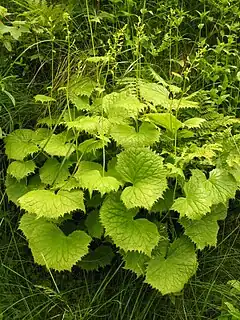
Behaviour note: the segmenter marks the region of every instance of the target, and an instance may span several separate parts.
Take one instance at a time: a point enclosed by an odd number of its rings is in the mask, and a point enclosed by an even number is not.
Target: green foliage
[[[186,216],[191,219],[195,220],[199,219],[210,211],[210,207],[212,203],[211,199],[208,193],[205,188],[206,178],[204,174],[199,170],[194,170],[191,177],[188,182],[184,183],[184,191],[186,196],[185,198],[181,197],[177,198],[173,204],[172,209],[178,211],[182,216]]]
[[[15,161],[11,163],[8,167],[8,174],[14,177],[18,180],[20,180],[32,173],[34,173],[35,169],[36,169],[36,165],[33,160],[28,160],[30,161]]]
[[[9,115],[9,124],[2,126],[6,155],[10,161],[5,182],[8,199],[25,212],[21,219],[20,228],[28,240],[35,262],[57,270],[69,270],[76,264],[89,271],[101,268],[111,263],[117,249],[125,262],[124,268],[129,269],[163,294],[178,293],[195,273],[197,268],[197,252],[209,246],[216,246],[219,228],[218,221],[225,219],[230,199],[234,199],[240,186],[239,137],[239,59],[238,55],[239,25],[235,20],[239,13],[234,0],[227,5],[213,1],[193,2],[164,1],[102,1],[51,5],[46,1],[26,1],[14,16],[4,7],[0,7],[0,40],[3,45],[0,66],[1,107]],[[23,90],[28,99],[24,102],[28,109],[25,116],[21,116],[22,102],[17,99]],[[17,85],[10,78],[16,73]],[[38,110],[32,118],[29,110]],[[14,54],[5,54],[7,50]]]
[[[114,256],[114,254],[112,250],[109,246],[106,246],[102,245],[94,250],[89,252],[78,264],[80,267],[88,271],[97,270],[106,266],[107,265],[111,264],[111,262]]]
[[[130,90],[125,101],[119,98],[127,91],[105,95],[102,99],[94,98],[94,86],[75,87],[74,91],[77,97],[86,96],[94,101],[88,101],[88,111],[80,111],[81,115],[74,116],[80,109],[76,106],[71,116],[62,118],[61,125],[66,125],[69,130],[53,133],[48,129],[40,128],[35,131],[27,129],[16,130],[5,138],[6,152],[10,159],[18,160],[9,164],[8,173],[11,177],[6,182],[8,198],[26,211],[20,226],[28,240],[36,263],[58,270],[70,270],[72,265],[82,258],[77,264],[87,270],[97,270],[112,262],[113,254],[109,246],[99,245],[88,253],[87,247],[91,241],[106,241],[119,248],[125,264],[124,268],[144,277],[146,282],[164,294],[175,293],[182,290],[185,284],[197,270],[197,258],[195,249],[202,250],[207,246],[217,246],[218,220],[225,220],[227,210],[226,203],[234,197],[239,184],[233,171],[236,167],[235,156],[226,159],[224,141],[218,140],[216,144],[205,144],[204,135],[200,130],[198,142],[189,142],[188,138],[198,137],[194,130],[199,129],[204,130],[205,119],[181,114],[182,122],[178,118],[178,114],[162,112],[158,108],[164,107],[162,102],[150,101],[149,91],[157,89],[158,95],[153,99],[159,99],[166,95],[166,89],[159,84],[156,86],[142,81],[140,88],[145,95],[144,99],[154,103],[156,110],[144,107],[134,91]],[[179,237],[173,236],[172,229],[163,227],[158,218],[165,212],[169,213],[167,219],[177,212],[180,214],[179,223],[184,227]],[[74,228],[71,234],[67,235],[58,228],[75,212],[84,223]],[[37,231],[31,234],[24,217],[32,217]],[[67,246],[73,246],[77,239],[83,243],[82,252],[79,247],[69,250]],[[214,168],[210,170],[201,158],[206,158]],[[192,169],[196,157],[198,166],[202,169]],[[190,167],[191,175],[189,179],[184,178]],[[36,165],[31,158],[38,152]],[[128,108],[131,99],[137,103]],[[47,241],[52,242],[48,252]],[[120,111],[124,116],[117,118]],[[66,250],[71,253],[65,257]],[[85,230],[91,237],[78,228]],[[192,130],[187,132],[185,126]],[[126,108],[130,113],[125,112]]]
[[[40,178],[42,182],[43,183],[47,185],[60,184],[64,182],[68,178],[70,174],[67,167],[67,163],[63,164],[59,163],[57,159],[53,158],[54,159],[47,159],[43,166],[40,168],[39,173]]]
[[[75,177],[79,183],[79,186],[83,188],[84,189],[88,189],[91,196],[93,190],[97,190],[98,191],[103,195],[112,191],[117,191],[120,185],[119,181],[114,177],[109,176],[104,172],[103,168],[100,164],[92,162],[86,161],[81,161],[77,171],[75,175]]]
[[[119,154],[116,168],[125,182],[132,183],[132,186],[126,187],[121,194],[121,198],[128,209],[136,207],[143,207],[150,210],[155,201],[162,196],[167,187],[166,174],[163,164],[163,159],[149,149],[140,148],[129,148],[129,149]]]
[[[35,262],[41,265],[45,265],[49,268],[53,268],[60,271],[63,270],[71,270],[72,265],[76,263],[83,256],[88,253],[88,246],[91,240],[91,239],[84,231],[75,231],[67,236],[54,224],[42,218],[38,219],[33,214],[25,214],[22,218],[20,224],[20,228],[28,239]]]
[[[133,127],[126,124],[121,124],[117,125],[112,128],[111,133],[112,138],[116,141],[116,143],[122,146],[126,149],[127,148],[134,147],[144,147],[153,145],[153,144],[159,140],[159,133],[156,127],[146,122],[143,122],[140,127],[138,133]]]
[[[184,217],[180,219],[180,222],[183,226],[185,230],[185,234],[196,244],[197,249],[203,250],[207,246],[217,246],[217,236],[219,229],[218,220],[222,220],[226,218],[227,207],[222,204],[215,206],[213,206],[211,212],[209,213],[200,220],[191,220]]]
[[[146,255],[142,253],[140,253],[136,251],[129,251],[125,253],[124,252],[122,253],[123,259],[125,263],[124,268],[128,270],[130,270],[135,273],[138,277],[143,276],[145,275],[146,271],[146,263],[149,261],[149,257]]]
[[[148,263],[146,275],[146,282],[150,284],[154,288],[158,289],[162,294],[176,293],[182,290],[184,285],[189,279],[193,275],[195,274],[198,265],[194,247],[190,240],[185,237],[183,237],[176,240],[171,244],[166,257],[160,255],[149,261]]]
[[[112,194],[107,197],[102,206],[100,212],[100,219],[106,230],[106,234],[110,236],[114,241],[114,243],[125,251],[137,251],[145,253],[147,255],[151,255],[151,251],[157,244],[159,240],[159,236],[156,225],[146,219],[134,219],[137,213],[137,210],[133,209],[128,210],[121,201],[119,194],[114,195]]]
[[[10,160],[11,159],[23,161],[28,155],[36,153],[39,149],[37,145],[36,133],[33,131],[29,129],[19,129],[13,132],[5,138],[5,148],[6,153]]]
[[[22,208],[30,213],[33,213],[37,215],[37,217],[57,218],[65,214],[78,209],[85,211],[85,208],[83,200],[83,193],[81,190],[67,191],[58,191],[57,195],[53,192],[48,190],[35,190],[27,193],[18,199],[19,202]]]

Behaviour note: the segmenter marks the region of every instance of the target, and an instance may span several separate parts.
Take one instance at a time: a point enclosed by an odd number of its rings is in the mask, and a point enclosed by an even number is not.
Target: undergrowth
[[[102,1],[90,2],[62,1],[14,0],[11,4],[3,2],[0,8],[0,79],[1,89],[0,94],[1,160],[1,260],[2,294],[0,305],[3,319],[89,319],[94,318],[119,319],[238,319],[239,287],[238,191],[240,182],[239,141],[239,10],[237,0],[218,3],[212,0],[188,1]]]

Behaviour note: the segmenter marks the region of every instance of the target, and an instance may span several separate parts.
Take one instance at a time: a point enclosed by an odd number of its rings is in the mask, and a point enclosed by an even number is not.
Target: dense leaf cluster
[[[119,87],[112,93],[98,95],[98,85],[88,77],[76,76],[66,88],[70,101],[67,109],[59,110],[55,118],[50,116],[40,120],[35,130],[25,129],[17,129],[5,138],[5,150],[10,162],[7,172],[6,187],[8,197],[25,212],[21,219],[20,228],[28,240],[35,262],[57,270],[70,270],[75,263],[88,270],[97,269],[111,262],[115,249],[122,255],[126,268],[145,278],[145,282],[157,289],[163,294],[178,292],[183,289],[184,285],[197,270],[197,251],[217,244],[218,221],[226,218],[229,199],[233,199],[240,184],[240,162],[238,154],[239,134],[232,134],[233,126],[238,126],[237,122],[219,130],[214,142],[209,140],[204,136],[212,123],[200,112],[201,105],[187,96],[172,99],[166,86],[159,83],[152,83],[140,79]],[[42,96],[38,97],[42,103],[57,103]],[[69,221],[74,222],[74,228],[70,230],[65,227]],[[192,116],[188,116],[191,109]]]

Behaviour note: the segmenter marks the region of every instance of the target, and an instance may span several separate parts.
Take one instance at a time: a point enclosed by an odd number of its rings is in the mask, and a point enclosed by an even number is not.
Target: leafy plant
[[[223,303],[222,310],[223,308],[221,315],[217,318],[220,320],[235,320],[239,319],[240,315],[240,311],[237,306],[239,305],[240,287],[240,282],[236,280],[229,280],[227,284],[231,287],[230,291],[230,295],[229,299],[225,298],[223,299]]]
[[[9,198],[25,212],[20,221],[20,228],[28,240],[35,262],[57,270],[70,270],[74,263],[87,270],[97,269],[111,262],[114,251],[119,253],[125,262],[125,267],[145,278],[145,282],[163,294],[176,293],[182,290],[186,282],[196,273],[198,265],[197,251],[209,246],[217,246],[218,221],[226,218],[229,200],[234,198],[240,182],[239,141],[239,124],[236,119],[223,116],[217,126],[215,119],[209,119],[198,101],[194,101],[183,92],[171,97],[168,84],[153,83],[139,78],[123,79],[112,93],[103,93],[98,84],[88,76],[72,76],[66,87],[67,106],[52,116],[46,117],[38,122],[36,130],[20,129],[14,131],[5,138],[5,150],[10,161],[6,183],[6,190]],[[41,103],[56,104],[56,100],[40,99]]]

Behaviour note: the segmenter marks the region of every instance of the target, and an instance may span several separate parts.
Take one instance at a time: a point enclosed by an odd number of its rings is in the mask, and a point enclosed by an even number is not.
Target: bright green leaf
[[[182,122],[178,120],[175,116],[170,113],[151,113],[146,115],[147,119],[159,126],[163,127],[172,133],[174,133],[183,126]]]
[[[156,83],[149,83],[141,81],[138,84],[140,92],[141,97],[145,100],[149,102],[153,103],[154,106],[163,105],[167,104],[166,103],[166,99],[168,102],[168,99],[169,91],[163,86]]]
[[[98,149],[102,149],[108,144],[109,140],[106,139],[102,140],[97,140],[92,138],[92,139],[85,140],[84,142],[80,143],[79,147],[78,145],[78,150],[82,153],[84,154],[85,153],[95,152]]]
[[[180,213],[181,217],[186,216],[190,219],[197,220],[201,219],[205,215],[210,211],[210,207],[212,203],[208,193],[205,188],[206,181],[207,181],[205,176],[200,170],[194,169],[196,170],[192,170],[192,175],[188,182],[185,183],[184,187],[184,191],[186,196],[185,198],[181,197],[176,199],[173,204],[172,209],[177,211]]]
[[[100,210],[100,219],[102,223],[106,230],[106,234],[110,236],[113,239],[114,243],[125,251],[138,251],[150,256],[152,250],[157,244],[159,240],[159,234],[156,225],[146,219],[133,219],[136,215],[137,211],[136,209],[127,210],[123,203],[121,202],[119,194],[110,194],[105,200]]]
[[[182,224],[185,230],[185,234],[196,244],[197,248],[198,249],[202,250],[207,246],[216,246],[217,242],[217,236],[219,228],[218,222],[217,221],[214,216],[210,213],[209,213],[205,216],[201,218],[203,219],[199,220],[191,220],[187,218],[181,218],[179,222]]]
[[[57,101],[53,98],[45,95],[36,95],[34,98],[36,102],[46,103],[47,102],[53,102]]]
[[[17,179],[10,177],[12,176],[7,175],[5,182],[7,197],[8,195],[8,200],[13,202],[17,205],[19,205],[18,200],[18,199],[29,191],[25,180],[18,181]]]
[[[124,262],[125,262],[124,269],[130,270],[135,273],[136,273],[137,277],[139,277],[143,275],[145,275],[146,269],[146,262],[149,261],[149,257],[146,255],[142,253],[140,253],[136,251],[129,251],[125,253],[124,251],[122,252],[121,252]]]
[[[72,96],[85,96],[90,97],[93,91],[96,86],[96,84],[91,78],[85,77],[81,77],[73,76],[71,80],[70,81],[69,92],[70,100]]]
[[[116,119],[116,121],[131,118],[137,119],[139,112],[141,112],[145,107],[145,105],[138,100],[138,98],[132,95],[128,92],[127,91],[123,91],[121,92],[114,92],[103,97],[102,105],[104,110],[106,113],[108,118],[111,119]]]
[[[212,200],[212,204],[224,203],[228,200],[234,198],[237,188],[237,184],[235,180],[232,175],[230,175],[227,171],[219,169],[215,169],[210,172],[209,178],[206,183],[206,188],[209,192],[209,196]]]
[[[88,249],[91,239],[85,232],[77,230],[67,236],[54,224],[42,218],[38,219],[32,214],[25,214],[22,218],[20,224],[20,228],[28,239],[29,243],[35,262],[41,265],[45,265],[49,268],[52,268],[59,271],[66,270],[71,270],[72,266],[85,255],[88,253]]]
[[[135,128],[126,124],[121,124],[113,126],[111,130],[111,135],[114,140],[120,145],[121,145],[125,148],[136,147],[141,147],[150,146],[154,144],[155,142],[159,140],[159,136],[160,134],[157,128],[152,124],[145,122],[144,121],[140,127],[138,132],[136,132]]]
[[[99,191],[102,195],[106,193],[108,193],[112,191],[117,191],[120,185],[120,183],[116,178],[106,175],[101,165],[97,163],[86,161],[81,161],[78,168],[77,172],[75,173],[75,177],[79,182],[80,186],[85,189],[89,189],[90,195],[92,194],[93,190],[95,190]]]
[[[202,123],[206,121],[206,119],[200,118],[191,118],[187,120],[183,123],[183,124],[189,128],[198,128],[200,127]]]
[[[145,282],[149,284],[154,288],[160,291],[163,295],[167,294],[180,292],[184,286],[195,273],[198,265],[196,256],[194,246],[190,240],[185,237],[183,237],[174,241],[171,245],[168,251],[167,258],[160,255],[150,260],[148,263]]]
[[[55,158],[49,159],[47,159],[43,166],[40,168],[39,173],[41,180],[44,184],[50,185],[55,184],[62,184],[68,178],[70,174],[67,167],[67,163],[62,164]]]
[[[107,133],[110,129],[111,124],[110,123],[107,119],[99,116],[90,116],[92,117],[86,116],[80,116],[74,120],[64,123],[66,124],[68,128],[74,128],[79,131],[84,131],[90,134],[95,134],[99,133],[102,134]]]
[[[13,162],[8,166],[7,173],[14,177],[18,180],[20,180],[27,176],[35,171],[36,167],[36,165],[33,160],[22,162],[24,161],[15,161]]]
[[[40,145],[46,153],[47,153],[52,156],[56,156],[69,157],[74,151],[75,150],[73,145],[67,141],[65,134],[66,133],[61,133],[63,134],[56,134],[58,135],[52,134],[49,138],[42,141],[41,141]]]
[[[36,190],[28,192],[24,195],[18,200],[20,204],[21,208],[29,212],[29,213],[33,213],[37,215],[37,217],[42,217],[51,218],[55,219],[65,214],[79,209],[85,212],[85,208],[83,200],[83,192],[79,190],[69,191],[60,191],[56,194],[48,190]]]
[[[31,154],[36,153],[39,149],[36,143],[36,137],[35,132],[29,129],[17,129],[8,135],[5,139],[5,151],[9,159],[13,159],[22,161],[26,157]]]
[[[163,162],[162,158],[149,149],[145,148],[132,148],[122,152],[118,156],[117,166],[116,168],[124,181],[132,184],[132,186],[126,187],[123,191],[121,197],[122,200],[128,209],[136,207],[143,207],[150,210],[155,201],[162,197],[163,193],[167,189],[166,171],[163,166]]]

